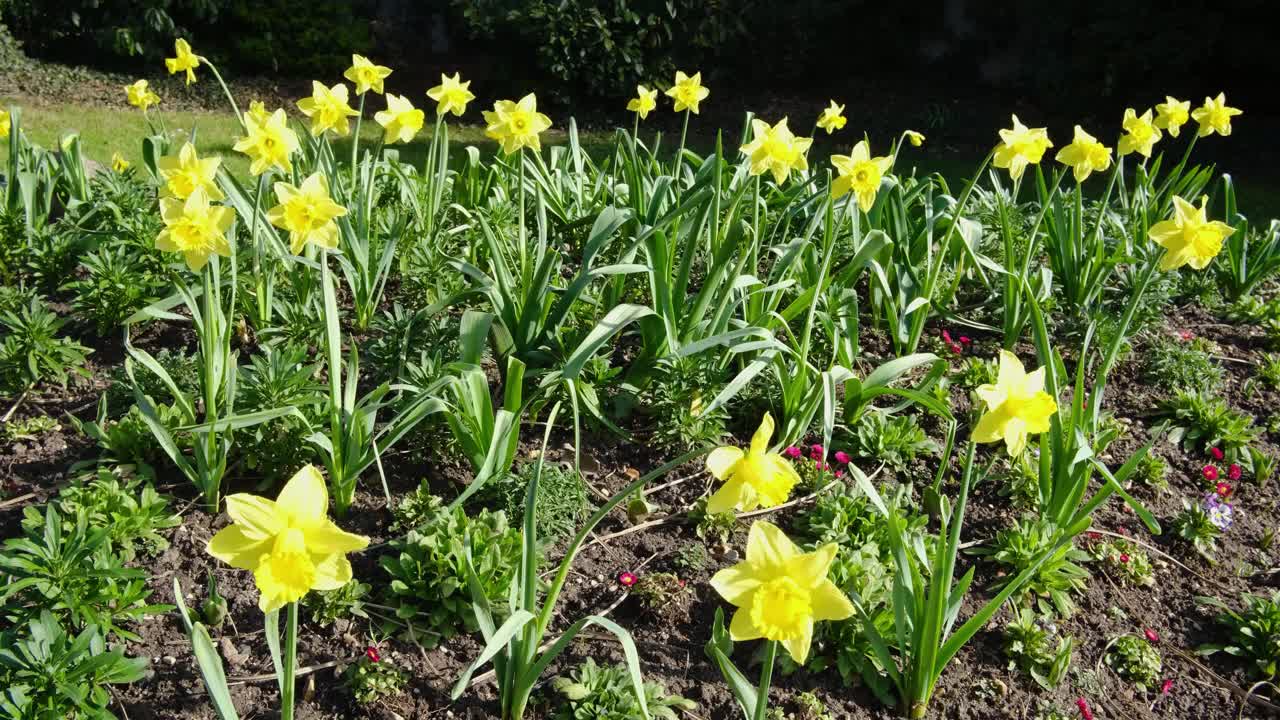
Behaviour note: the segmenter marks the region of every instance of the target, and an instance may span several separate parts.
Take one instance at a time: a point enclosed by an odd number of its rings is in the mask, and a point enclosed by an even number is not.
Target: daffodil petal
[[[786,562],[786,574],[803,587],[808,588],[816,588],[826,582],[829,569],[835,558],[838,548],[834,543],[828,543],[809,553],[797,554]]]
[[[813,630],[813,620],[807,620],[803,624],[798,634],[781,640],[781,643],[798,665],[803,665],[807,658],[811,645]]]
[[[328,494],[323,477],[313,465],[307,464],[288,480],[278,496],[276,502],[277,507],[287,513],[296,520],[299,526],[307,527],[318,524],[325,520],[328,508]]]
[[[799,553],[795,545],[779,528],[768,522],[760,521],[752,524],[748,537],[746,551],[746,561],[759,570],[767,572],[777,572],[785,568],[787,563]]]
[[[713,589],[727,602],[736,606],[744,606],[752,593],[763,581],[753,572],[749,563],[739,563],[733,566],[718,571],[712,578],[710,582]]]
[[[252,571],[258,567],[263,554],[270,549],[270,539],[255,539],[246,535],[239,525],[230,525],[214,535],[208,543],[206,549],[209,554],[235,568]]]
[[[751,616],[750,603],[748,598],[747,607],[743,607],[735,612],[731,620],[729,630],[731,639],[735,641],[745,641],[757,639],[763,637],[763,633],[754,623]]]
[[[829,580],[824,580],[813,591],[810,599],[815,621],[835,621],[847,619],[854,614],[855,609],[848,596]]]
[[[268,499],[245,493],[232,494],[226,498],[227,513],[235,524],[240,527],[247,537],[256,540],[261,540],[273,537],[285,528],[285,519],[274,502]]]
[[[706,461],[706,470],[717,479],[722,481],[729,477],[735,467],[744,456],[743,450],[737,447],[727,446],[717,448],[708,455]]]
[[[339,553],[335,553],[320,560],[315,567],[315,582],[312,589],[316,590],[327,591],[339,589],[352,579],[352,568],[347,557]]]

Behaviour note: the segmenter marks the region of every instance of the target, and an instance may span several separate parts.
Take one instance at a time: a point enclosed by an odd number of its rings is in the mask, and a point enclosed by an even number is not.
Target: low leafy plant
[[[683,543],[675,552],[671,560],[673,566],[688,573],[698,573],[706,567],[710,559],[705,545],[701,543]]]
[[[853,446],[857,456],[879,460],[894,470],[903,471],[920,455],[937,452],[937,444],[927,437],[914,415],[890,415],[880,412],[868,412],[861,417],[853,432]]]
[[[1132,476],[1133,482],[1152,488],[1159,491],[1164,491],[1168,489],[1168,478],[1169,470],[1168,463],[1161,457],[1152,453],[1148,453],[1139,462]]]
[[[1187,341],[1165,334],[1159,334],[1151,344],[1144,356],[1145,367],[1144,372],[1145,378],[1151,386],[1166,390],[1189,391],[1206,391],[1219,386],[1223,377],[1223,370],[1210,356],[1212,345],[1204,338],[1195,338]]]
[[[1227,504],[1223,510],[1224,503],[1218,500],[1216,495],[1210,495],[1204,503],[1192,503],[1182,499],[1183,509],[1173,520],[1171,526],[1180,538],[1190,543],[1197,553],[1212,562],[1217,540],[1223,528],[1231,523],[1231,506]]]
[[[1122,678],[1134,684],[1138,689],[1143,691],[1157,687],[1163,667],[1161,654],[1156,646],[1145,638],[1134,635],[1123,635],[1112,640],[1104,656],[1106,664]]]
[[[87,255],[81,262],[85,275],[68,285],[68,289],[75,293],[73,304],[79,316],[93,323],[99,335],[107,336],[122,326],[135,313],[159,299],[167,287],[168,281],[151,273],[147,268],[139,266],[137,253],[118,245],[103,247]]]
[[[61,429],[61,425],[54,417],[47,415],[37,415],[15,420],[0,422],[0,440],[10,442],[24,440],[32,440],[46,433],[53,432]]]
[[[1189,452],[1201,453],[1208,447],[1219,447],[1226,453],[1228,458],[1235,458],[1247,447],[1258,440],[1261,431],[1254,426],[1252,418],[1248,415],[1232,409],[1225,400],[1202,391],[1178,391],[1175,397],[1162,405],[1161,413],[1171,421],[1170,441],[1181,444]]]
[[[365,610],[365,599],[371,588],[370,584],[360,582],[353,578],[340,588],[329,591],[312,591],[303,598],[302,603],[310,610],[313,621],[322,627],[332,625],[336,620],[357,617],[368,619],[368,615]]]
[[[1074,546],[1074,542],[1061,545],[1043,561],[1036,573],[1023,585],[1019,596],[1041,603],[1041,612],[1055,611],[1064,616],[1070,616],[1076,607],[1071,595],[1084,591],[1089,572],[1076,563],[1088,559],[1088,554]],[[1007,577],[1016,577],[1040,559],[1047,550],[1059,545],[1059,529],[1047,520],[1027,517],[1016,520],[1011,527],[1000,531],[991,547],[976,549],[975,554],[988,556],[996,562],[1008,568]],[[1050,603],[1047,607],[1042,604],[1045,599]]]
[[[26,307],[0,313],[3,340],[0,344],[0,390],[19,392],[47,380],[53,381],[64,387],[72,374],[89,377],[90,373],[84,366],[86,358],[92,351],[70,338],[58,335],[66,321],[58,317],[42,300],[35,298]]]
[[[151,355],[179,388],[193,388],[199,385],[200,366],[198,355],[166,347],[159,350]],[[114,414],[119,414],[121,410],[130,408],[134,398],[129,378],[122,367],[115,367],[110,372],[111,384],[105,396],[110,408],[116,409]],[[150,373],[135,374],[135,379],[143,393],[158,405],[172,404],[175,398],[167,385],[157,375]]]
[[[658,572],[643,574],[630,590],[630,594],[635,597],[646,611],[667,618],[672,617],[671,613],[678,613],[687,606],[692,597],[692,588],[688,587],[687,583],[676,574],[668,572]]]
[[[640,720],[645,717],[667,720],[676,720],[681,712],[694,710],[697,706],[694,702],[678,695],[668,694],[663,684],[647,681],[643,683],[647,715],[637,700],[627,668],[623,665],[600,666],[590,657],[567,675],[554,678],[551,685],[564,699],[553,704],[554,710],[550,717],[556,720]]]
[[[708,513],[705,508],[705,499],[698,502],[690,512],[690,518],[694,524],[697,537],[724,545],[728,543],[733,533],[737,523],[736,514],[730,511],[715,513]]]
[[[341,676],[342,684],[357,703],[364,705],[373,703],[385,697],[393,696],[402,692],[410,677],[408,672],[398,667],[388,659],[382,658],[374,659],[367,653],[355,662],[347,666]]]
[[[390,543],[390,553],[379,557],[379,563],[391,578],[387,588],[388,602],[396,607],[396,616],[408,625],[407,635],[429,648],[460,632],[475,632],[479,627],[472,611],[472,600],[468,590],[467,547],[469,543],[472,566],[477,584],[494,603],[505,599],[506,588],[515,574],[520,554],[520,533],[508,525],[505,513],[484,510],[470,517],[462,508],[446,508],[437,498],[422,524],[401,539]]]
[[[546,464],[542,469],[535,514],[538,536],[550,544],[572,534],[589,509],[586,486],[579,474],[572,469],[556,464]],[[522,511],[526,490],[537,468],[538,463],[527,463],[505,477],[492,479],[490,487],[509,517],[518,517]]]
[[[306,348],[279,343],[279,346],[263,345],[263,352],[252,356],[248,365],[241,366],[237,402],[240,412],[249,413],[290,406],[297,408],[300,413],[277,417],[249,428],[237,437],[237,447],[248,469],[262,473],[266,481],[273,484],[288,478],[299,468],[313,460],[315,452],[307,440],[311,432],[309,421],[318,421],[316,414],[325,401],[324,388],[315,381],[318,365],[308,362]]]
[[[1232,609],[1219,599],[1210,597],[1197,597],[1198,602],[1220,611],[1215,618],[1216,623],[1225,631],[1227,637],[1223,642],[1206,644],[1199,647],[1197,652],[1207,655],[1223,652],[1248,662],[1253,675],[1262,679],[1273,681],[1280,670],[1280,589],[1268,596],[1245,593],[1241,596],[1243,608],[1239,610]]]
[[[973,356],[969,356],[962,359],[959,367],[950,376],[959,387],[969,390],[975,389],[982,385],[993,384],[997,381],[998,365],[994,359]]]
[[[1146,552],[1132,541],[1124,538],[1116,538],[1104,540],[1094,540],[1088,550],[1089,556],[1095,561],[1100,563],[1108,574],[1119,577],[1124,583],[1136,586],[1149,586],[1154,584],[1151,562]]]
[[[90,530],[107,530],[105,550],[117,554],[126,562],[133,560],[140,551],[148,555],[155,555],[169,546],[168,540],[160,532],[179,525],[180,518],[170,511],[168,500],[157,492],[151,483],[137,477],[101,467],[85,476],[78,476],[50,502],[61,514],[64,533],[74,533],[76,524],[82,517]],[[29,505],[24,511],[23,528],[32,533],[42,532],[47,517]]]
[[[1270,353],[1265,356],[1258,368],[1255,376],[1260,383],[1267,388],[1273,390],[1280,389],[1280,355],[1274,353]]]
[[[648,410],[655,420],[653,439],[658,446],[679,452],[704,444],[716,443],[726,434],[727,411],[721,406],[707,411],[707,407],[718,389],[714,380],[716,374],[711,362],[698,358],[681,357],[665,359],[659,364],[658,377],[651,385]]]
[[[1059,636],[1058,629],[1050,618],[1038,615],[1030,609],[1024,608],[1017,612],[1014,619],[1004,629],[1004,651],[1009,660],[1009,670],[1018,669],[1029,675],[1043,688],[1051,690],[1059,685],[1070,667],[1074,644],[1073,638],[1069,636]]]

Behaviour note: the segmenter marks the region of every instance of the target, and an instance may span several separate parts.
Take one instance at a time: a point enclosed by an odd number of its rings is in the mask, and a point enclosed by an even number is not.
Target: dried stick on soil
[[[1267,711],[1274,715],[1280,715],[1280,706],[1253,694],[1256,685],[1247,691],[1222,677],[1190,654],[1178,648],[1174,647],[1168,649],[1176,656],[1195,667],[1214,680],[1218,687],[1230,693],[1242,702],[1241,713],[1243,713],[1243,704],[1250,704]]]

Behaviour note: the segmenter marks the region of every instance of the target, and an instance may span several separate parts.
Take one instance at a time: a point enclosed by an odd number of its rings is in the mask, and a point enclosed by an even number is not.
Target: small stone
[[[162,656],[161,661],[166,665],[171,667],[177,665],[177,660],[175,656],[170,655]]]
[[[640,479],[640,473],[636,468],[627,467],[623,469],[623,473],[629,480],[634,481]]]

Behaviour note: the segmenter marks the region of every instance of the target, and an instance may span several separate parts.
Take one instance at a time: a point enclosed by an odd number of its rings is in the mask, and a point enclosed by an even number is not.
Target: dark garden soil
[[[1153,587],[1128,587],[1096,564],[1077,610],[1061,627],[1078,641],[1071,676],[1054,692],[1044,691],[1019,671],[1008,669],[1001,645],[1001,629],[1010,616],[1005,607],[944,672],[929,717],[979,720],[1035,718],[1042,704],[1077,717],[1076,699],[1084,697],[1098,720],[1143,720],[1149,718],[1237,719],[1250,679],[1241,665],[1223,654],[1201,659],[1193,650],[1214,636],[1212,612],[1196,603],[1196,596],[1213,595],[1234,602],[1242,591],[1269,592],[1277,583],[1275,551],[1263,540],[1280,518],[1272,487],[1257,487],[1246,479],[1237,485],[1235,525],[1219,540],[1218,563],[1210,564],[1168,534],[1152,538],[1135,515],[1114,499],[1095,516],[1094,531],[1129,535],[1147,547],[1156,570]],[[739,559],[748,523],[741,522],[730,544],[708,543],[710,563],[700,572],[686,574],[687,600],[653,613],[615,581],[619,572],[677,571],[672,558],[681,547],[702,542],[681,513],[709,490],[709,477],[689,465],[656,482],[668,486],[648,498],[661,508],[646,525],[633,529],[620,511],[601,524],[574,567],[554,625],[603,610],[632,631],[648,678],[699,703],[691,717],[727,718],[739,715],[725,685],[703,651],[716,608],[725,606],[707,583],[712,572]],[[460,671],[481,649],[476,637],[457,637],[430,651],[392,638],[377,641],[383,657],[412,673],[405,693],[368,707],[354,704],[335,677],[371,643],[367,623],[358,619],[320,628],[301,610],[299,718],[492,718],[495,689],[481,682],[454,704],[448,694]],[[172,602],[172,581],[177,578],[190,604],[202,600],[206,575],[212,571],[229,603],[230,619],[214,634],[243,717],[273,717],[277,694],[251,574],[222,566],[204,552],[205,542],[228,520],[202,511],[179,476],[159,478],[182,515],[182,524],[167,532],[171,545],[157,556],[136,561],[149,573],[154,602]],[[147,679],[114,689],[122,718],[214,718],[176,613],[148,618],[137,630],[142,639],[128,650],[151,660]],[[94,458],[95,448],[64,421],[61,430],[0,449],[0,531],[9,537],[19,534],[23,509],[43,503],[78,461]],[[1261,420],[1271,415],[1280,393],[1259,389],[1248,395],[1240,390],[1263,351],[1260,332],[1184,307],[1152,332],[1189,332],[1214,342],[1227,375],[1222,395]],[[1114,466],[1146,440],[1164,390],[1140,375],[1134,360],[1143,350],[1141,343],[1112,379],[1107,405],[1129,430],[1104,459]],[[663,460],[643,446],[645,428],[635,420],[636,445],[605,435],[589,437],[583,449],[584,475],[594,492],[607,496]],[[1148,629],[1157,632],[1171,691],[1135,691],[1101,662],[1109,638]],[[843,686],[834,672],[814,676],[803,672],[776,680],[773,704],[793,712],[792,700],[800,691],[813,690],[838,718],[895,718],[865,688]],[[390,540],[391,517],[375,477],[367,477],[344,528],[370,536],[372,547],[353,557],[356,578],[373,585],[374,603],[386,576],[376,563],[380,545]],[[91,418],[110,366],[121,362],[121,352],[104,345],[93,356],[93,380],[24,399],[15,417],[42,414]],[[1183,497],[1198,498],[1208,489],[1199,472],[1207,459],[1188,455],[1162,438],[1154,447],[1171,468],[1167,493],[1136,486],[1133,493],[1167,527]],[[454,495],[468,476],[463,465],[423,448],[390,454],[387,469],[391,493],[398,498],[427,477],[440,494]],[[962,541],[969,547],[983,544],[1018,515],[992,482],[979,482],[970,504]],[[622,658],[612,637],[587,635],[552,670],[573,666],[588,657],[611,662]],[[961,618],[971,615],[991,594],[997,566],[982,562]],[[133,342],[154,347],[187,344],[181,332],[157,328]],[[882,469],[875,479],[926,484],[934,468],[923,464],[900,478]],[[572,464],[571,435],[555,435],[547,460]],[[999,340],[977,336],[968,353],[993,356]],[[535,458],[540,439],[526,431],[518,463]],[[785,529],[803,504],[771,514]],[[737,646],[734,660],[745,665],[754,643]],[[1280,451],[1273,438],[1264,436],[1259,446],[1271,454]],[[952,390],[958,411],[969,403],[960,390]],[[556,695],[546,686],[538,696],[553,703]],[[962,553],[960,573],[976,559]],[[1263,717],[1260,709],[1245,709],[1245,717]],[[955,494],[955,472],[946,485]],[[741,443],[751,431],[738,430]]]

